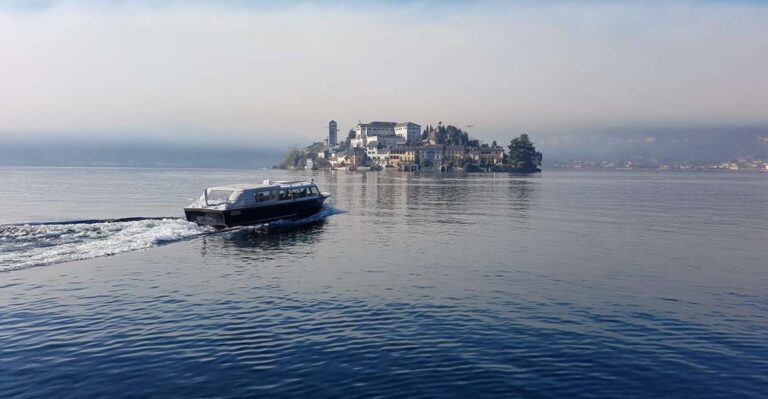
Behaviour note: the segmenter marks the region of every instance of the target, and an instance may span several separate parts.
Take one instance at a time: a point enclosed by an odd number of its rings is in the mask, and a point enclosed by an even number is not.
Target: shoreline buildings
[[[338,124],[332,120],[328,126],[327,146],[312,145],[311,157],[316,160],[312,165],[316,167],[323,163],[329,167],[341,167],[356,168],[360,167],[385,168],[393,168],[411,171],[426,168],[445,170],[452,168],[473,167],[477,169],[480,164],[484,168],[503,164],[504,158],[504,149],[499,146],[490,146],[475,140],[469,140],[466,133],[454,128],[464,136],[463,144],[452,144],[437,132],[446,132],[446,127],[439,123],[438,130],[430,126],[422,133],[421,125],[411,122],[400,122],[374,121],[367,123],[358,122],[347,139],[338,140]]]
[[[350,140],[350,147],[357,147],[368,148],[370,144],[375,142],[377,146],[391,147],[397,145],[403,145],[409,142],[416,140],[420,135],[421,126],[412,122],[399,123],[391,122],[374,121],[369,123],[358,123],[355,129],[355,137]]]

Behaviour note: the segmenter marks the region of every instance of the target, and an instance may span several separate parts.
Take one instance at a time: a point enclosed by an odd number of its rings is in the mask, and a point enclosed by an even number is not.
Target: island
[[[338,124],[332,120],[328,126],[328,137],[303,148],[295,146],[290,149],[283,162],[276,167],[287,169],[334,169],[361,170],[440,171],[532,173],[539,172],[543,157],[526,133],[511,140],[506,149],[495,141],[489,144],[473,138],[460,128],[438,122],[436,126],[428,125],[422,130],[420,125],[412,122],[382,122],[358,123],[354,129],[350,129],[345,139],[338,140]]]

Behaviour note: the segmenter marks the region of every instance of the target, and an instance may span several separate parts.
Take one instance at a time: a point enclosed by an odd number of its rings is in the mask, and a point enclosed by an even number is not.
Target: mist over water
[[[266,141],[256,135],[235,140],[227,139],[209,141],[186,141],[176,138],[174,142],[155,142],[148,140],[125,142],[96,139],[64,140],[57,137],[4,139],[0,136],[0,166],[129,167],[228,168],[270,168],[281,163],[291,146],[302,147],[326,138],[327,131],[317,128],[314,135],[296,138],[269,137]],[[668,128],[660,127],[601,129],[582,129],[538,130],[528,131],[538,150],[544,152],[544,168],[562,160],[631,161],[645,160],[711,162],[724,162],[741,158],[768,159],[768,128],[724,127],[718,128]],[[513,135],[526,131],[473,131],[469,133],[489,142],[496,140],[501,146],[507,146]],[[426,125],[430,121],[417,121]],[[461,121],[454,121],[459,127]]]
[[[177,219],[19,226],[23,222],[146,217],[182,217],[181,208],[205,186],[262,180],[264,171],[238,170],[2,168],[0,186],[26,188],[0,191],[3,262],[17,264],[36,257],[34,248],[76,247],[117,236],[148,247],[108,256],[0,272],[0,392],[9,397],[157,396],[480,397],[762,397],[768,389],[768,278],[765,272],[768,175],[754,173],[546,172],[534,176],[331,172],[270,172],[272,179],[313,177],[322,190],[331,192],[329,213],[304,223],[287,223],[211,234]]]
[[[545,155],[545,163],[561,159],[576,159],[602,161],[639,160],[654,160],[680,162],[690,161],[697,162],[723,162],[743,158],[768,159],[768,128],[753,127],[751,128],[722,126],[717,128],[707,127],[672,128],[656,127],[617,128],[612,130],[598,129],[587,131],[578,129],[564,130],[558,133],[549,132],[532,136]]]
[[[155,167],[212,168],[257,168],[270,167],[279,163],[284,155],[289,144],[281,144],[281,140],[270,140],[269,146],[244,139],[238,142],[192,141],[177,138],[170,142],[157,142],[150,140],[140,140],[134,141],[93,139],[67,139],[54,136],[50,137],[43,136],[35,138],[0,139],[0,166],[117,167]]]

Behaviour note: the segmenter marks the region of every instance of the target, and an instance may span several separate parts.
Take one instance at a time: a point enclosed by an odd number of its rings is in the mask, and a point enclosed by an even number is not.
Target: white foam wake
[[[163,219],[151,218],[130,218],[124,219],[18,225],[0,225],[0,272],[119,254],[153,247],[163,244],[182,240],[208,233],[228,234],[255,229],[263,229],[265,225],[236,227],[220,231],[200,226],[182,219],[170,218]],[[299,227],[303,225],[315,223],[331,215],[344,213],[340,210],[326,205],[317,213],[302,219],[292,220],[279,220],[266,225],[271,229],[281,230]]]
[[[153,247],[161,244],[180,240],[206,233],[207,229],[181,219],[146,220],[63,224],[27,225],[12,225],[0,226],[0,272],[31,267],[118,254]]]

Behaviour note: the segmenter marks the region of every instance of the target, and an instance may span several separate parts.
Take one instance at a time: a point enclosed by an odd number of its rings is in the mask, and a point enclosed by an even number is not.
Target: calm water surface
[[[768,174],[619,172],[546,172],[537,176],[477,175],[317,172],[312,175],[323,190],[332,193],[328,208],[311,220],[215,233],[180,221],[181,208],[205,186],[264,179],[264,171],[131,169],[1,168],[0,177],[0,323],[0,397],[241,397],[246,396],[375,397],[764,397],[768,391]],[[138,217],[170,218],[113,223],[19,225],[28,222]],[[307,173],[271,172],[271,178],[305,178]]]

